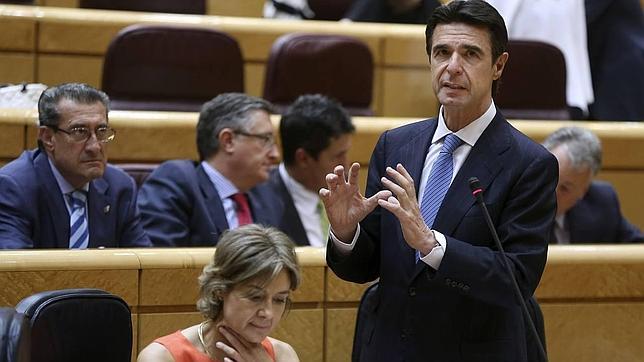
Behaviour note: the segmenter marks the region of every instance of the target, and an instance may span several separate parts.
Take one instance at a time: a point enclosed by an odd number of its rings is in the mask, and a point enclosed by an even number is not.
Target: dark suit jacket
[[[200,164],[189,160],[173,160],[161,164],[146,180],[139,192],[138,204],[141,211],[142,223],[154,246],[215,246],[222,232],[229,228],[222,202],[216,189]],[[265,185],[253,189],[248,193],[249,201],[254,222],[269,225],[276,225],[276,221],[269,207],[270,194]]]
[[[271,173],[268,184],[272,191],[272,195],[278,199],[273,204],[272,210],[277,218],[278,222],[278,228],[285,233],[299,246],[306,246],[311,245],[309,241],[291,195],[287,189],[277,167]]]
[[[46,153],[39,150],[23,152],[19,158],[0,169],[0,247],[5,248],[69,248],[69,215],[63,196],[50,167]],[[90,182],[88,198],[89,247],[139,247],[151,245],[140,224],[140,219],[136,205],[136,189],[133,179],[118,168],[108,165],[102,178],[96,179]]]
[[[570,243],[619,243],[644,242],[644,236],[639,229],[631,224],[622,216],[616,192],[610,184],[604,182],[594,181],[583,198],[576,203],[565,215],[565,224],[570,234]]]
[[[395,216],[382,208],[377,208],[361,222],[361,232],[353,250],[348,256],[342,256],[331,241],[327,248],[327,263],[338,276],[346,280],[361,283],[379,278],[379,300],[373,312],[373,323],[364,334],[365,344],[360,354],[362,361],[527,361],[526,334],[522,312],[513,291],[511,278],[504,268],[482,214],[469,190],[468,179],[476,175],[485,191],[484,198],[524,298],[531,297],[539,282],[546,260],[548,239],[554,218],[556,205],[555,190],[558,174],[556,159],[548,152],[515,129],[497,112],[496,117],[480,137],[456,176],[437,215],[433,228],[447,236],[447,247],[439,269],[435,271],[423,262],[415,263],[415,251],[404,241],[400,224]],[[385,167],[402,163],[414,179],[417,191],[425,157],[438,122],[433,119],[404,126],[384,133],[379,139],[370,161],[366,195],[370,196],[382,189],[380,178],[385,175]]]

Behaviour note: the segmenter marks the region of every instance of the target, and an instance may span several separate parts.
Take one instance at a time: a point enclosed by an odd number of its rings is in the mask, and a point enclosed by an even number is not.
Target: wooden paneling
[[[36,25],[36,21],[29,18],[21,18],[22,12],[19,8],[11,14],[16,16],[7,18],[3,16],[0,22],[0,50],[17,51],[24,51],[31,52],[35,51],[35,45],[36,37],[35,33]],[[6,14],[0,10],[0,15]]]
[[[241,0],[231,1],[211,0],[207,0],[207,13],[211,15],[231,16],[252,17],[263,17],[263,6],[265,2],[264,0]]]
[[[203,318],[199,312],[183,312],[181,313],[141,313],[138,317],[138,339],[135,340],[134,347],[139,351],[152,342],[156,338],[176,332],[177,330],[184,329],[190,326],[202,322]]]
[[[327,311],[326,322],[327,330],[325,343],[327,347],[326,361],[341,362],[347,362],[351,361],[351,355],[354,336],[357,308],[329,308]]]
[[[0,146],[0,158],[6,159],[10,160],[10,159],[18,157],[24,149],[25,135],[25,126],[20,124],[14,124],[0,123]]]
[[[410,117],[419,116],[425,118],[432,117],[438,114],[438,105],[431,87],[431,73],[428,66],[425,68],[411,68],[407,69],[399,68],[386,68],[383,72],[383,87],[387,92],[383,102],[383,108],[380,113],[398,117]]]
[[[18,84],[24,82],[33,83],[35,80],[35,76],[34,72],[35,68],[35,55],[30,53],[20,53],[4,52],[0,54],[0,83],[11,83]]]
[[[50,85],[55,85],[68,82],[75,82],[86,83],[100,89],[102,75],[103,59],[101,56],[67,55],[40,55],[37,70],[38,78],[38,82]]]
[[[297,353],[300,361],[322,362],[324,353],[324,313],[322,309],[292,309],[280,323],[272,336],[288,343],[292,346]]]
[[[262,97],[264,89],[265,69],[265,64],[260,62],[246,62],[244,66],[244,87],[246,93],[258,97]]]
[[[370,285],[369,283],[363,284],[357,284],[344,281],[338,277],[329,269],[327,277],[327,302],[358,302],[365,290]]]

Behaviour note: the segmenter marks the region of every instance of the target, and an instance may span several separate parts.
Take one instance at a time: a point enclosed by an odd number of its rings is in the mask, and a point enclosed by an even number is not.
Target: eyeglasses
[[[275,139],[273,133],[264,133],[254,134],[239,130],[232,131],[236,134],[242,135],[248,137],[256,138],[256,139],[260,140],[261,145],[265,148],[269,148],[275,145]]]
[[[85,142],[90,139],[93,132],[96,136],[96,139],[101,143],[107,143],[112,141],[115,137],[116,131],[108,126],[100,126],[92,132],[89,128],[85,127],[74,127],[67,130],[58,127],[53,125],[46,125],[50,128],[57,132],[59,131],[66,134],[70,137],[73,142],[77,143],[81,143]]]

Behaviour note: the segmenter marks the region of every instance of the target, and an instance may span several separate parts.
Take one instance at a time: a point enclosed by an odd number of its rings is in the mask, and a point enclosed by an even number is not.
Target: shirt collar
[[[280,163],[278,170],[283,180],[286,187],[293,197],[293,198],[303,202],[309,208],[316,209],[319,201],[318,194],[308,189],[296,180],[289,175],[285,167],[284,163]]]
[[[484,131],[492,121],[496,114],[496,108],[493,100],[487,110],[478,118],[463,128],[455,132],[453,132],[447,128],[443,114],[443,106],[440,107],[437,128],[432,139],[432,145],[444,138],[447,134],[454,133],[464,142],[473,147]]]
[[[53,163],[51,159],[47,157],[50,167],[60,189],[64,196],[76,190],[62,175]],[[87,192],[89,191],[89,183],[86,183],[79,189]]]
[[[239,190],[234,184],[208,163],[206,161],[202,161],[201,164],[202,167],[214,186],[218,193],[221,199],[226,199],[239,192]]]

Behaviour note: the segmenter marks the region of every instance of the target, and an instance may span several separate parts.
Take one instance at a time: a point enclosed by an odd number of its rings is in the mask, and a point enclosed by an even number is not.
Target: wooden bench
[[[156,337],[184,328],[201,320],[194,305],[198,296],[197,276],[212,256],[214,248],[178,248],[171,249],[54,250],[0,251],[0,286],[0,306],[14,306],[19,300],[39,291],[68,288],[89,287],[100,288],[121,296],[132,308],[134,339],[133,357]],[[644,333],[644,245],[586,246],[555,245],[550,248],[547,267],[537,292],[544,314],[549,355],[551,361],[632,361],[640,359],[644,352],[641,337]],[[293,345],[302,361],[323,362],[350,361],[356,311],[360,297],[366,286],[340,281],[325,264],[324,249],[298,248],[298,256],[302,269],[302,285],[293,295],[293,307],[273,335]]]

